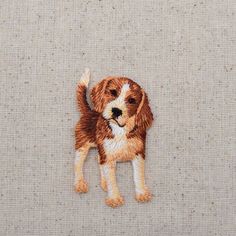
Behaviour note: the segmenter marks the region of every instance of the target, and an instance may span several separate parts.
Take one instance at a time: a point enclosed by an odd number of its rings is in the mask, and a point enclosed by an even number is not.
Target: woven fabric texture
[[[90,0],[1,0],[0,5],[0,143],[0,236],[76,236],[99,235],[202,236],[236,236],[236,154],[235,123],[236,111],[236,4],[235,0],[146,0]],[[74,135],[74,127],[79,117],[76,105],[75,92],[76,85],[85,67],[89,67],[92,74],[90,88],[107,75],[124,75],[138,82],[148,94],[155,121],[148,133],[146,167],[147,184],[155,196],[151,203],[142,204],[135,202],[132,166],[128,163],[119,164],[117,174],[118,184],[126,202],[122,208],[111,209],[104,204],[105,194],[100,187],[99,168],[96,159],[96,150],[91,151],[85,165],[85,176],[90,188],[88,193],[81,195],[73,191]]]

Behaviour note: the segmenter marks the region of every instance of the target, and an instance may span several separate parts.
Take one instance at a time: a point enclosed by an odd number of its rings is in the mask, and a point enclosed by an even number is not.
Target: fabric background
[[[236,72],[236,0],[160,0],[156,1],[74,0],[1,0],[0,5],[1,44],[0,51],[0,152],[1,156],[0,171],[0,236],[33,236],[114,235],[209,236],[213,235],[232,236],[236,235],[236,196],[235,179],[236,175],[235,144],[236,86],[235,82]],[[96,151],[90,152],[85,167],[85,175],[91,189],[87,194],[79,195],[73,191],[74,135],[73,130],[79,115],[76,108],[75,89],[78,80],[85,67],[89,67],[92,72],[91,87],[107,75],[125,75],[137,81],[148,93],[155,120],[153,127],[149,130],[147,145],[147,182],[154,195],[153,202],[146,204],[139,204],[134,199],[134,187],[130,163],[119,164],[117,173],[118,183],[127,203],[122,208],[111,209],[104,205],[105,194],[100,188],[99,169],[95,159]]]

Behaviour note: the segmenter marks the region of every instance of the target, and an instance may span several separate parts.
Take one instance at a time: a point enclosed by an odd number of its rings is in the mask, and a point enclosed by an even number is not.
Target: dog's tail
[[[87,89],[91,75],[89,70],[90,69],[86,68],[84,73],[82,75],[77,87],[77,93],[76,91],[78,106],[79,110],[82,114],[86,114],[86,113],[91,111],[91,109],[87,101],[86,94]]]

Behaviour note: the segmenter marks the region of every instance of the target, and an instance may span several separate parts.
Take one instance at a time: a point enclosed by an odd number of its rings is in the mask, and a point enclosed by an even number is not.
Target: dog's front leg
[[[116,163],[114,162],[108,162],[110,163],[105,163],[101,165],[101,166],[104,176],[106,180],[107,187],[108,197],[105,202],[106,202],[107,205],[111,207],[117,207],[124,204],[124,200],[119,191],[116,180]]]
[[[145,183],[145,176],[144,172],[145,166],[144,164],[145,162],[144,158],[140,155],[137,155],[132,161],[133,170],[134,174],[134,179],[136,195],[136,200],[140,202],[145,202],[151,200],[151,198],[152,196]]]

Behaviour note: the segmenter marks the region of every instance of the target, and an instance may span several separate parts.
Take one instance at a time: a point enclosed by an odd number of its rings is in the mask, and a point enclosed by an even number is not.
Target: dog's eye
[[[133,104],[137,103],[135,102],[137,101],[133,98],[129,98],[128,101],[128,103]]]
[[[111,90],[110,91],[111,95],[115,97],[117,96],[117,91],[113,89]]]

